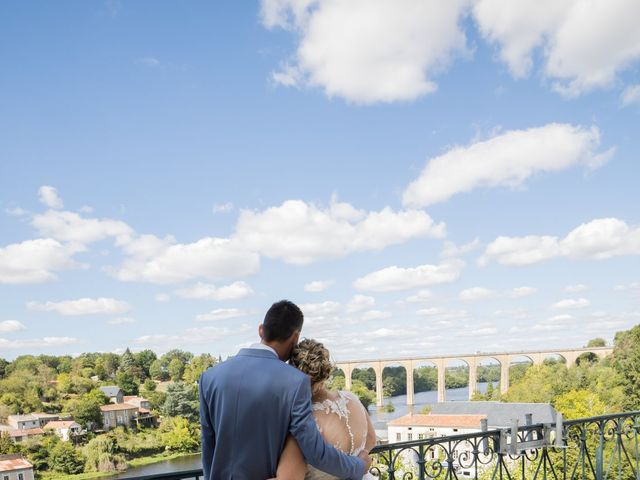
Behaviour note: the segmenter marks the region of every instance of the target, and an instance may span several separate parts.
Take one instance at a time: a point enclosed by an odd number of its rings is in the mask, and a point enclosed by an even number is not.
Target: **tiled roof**
[[[73,421],[52,421],[47,423],[44,427],[44,429],[58,429],[69,428],[73,426],[80,426],[77,422]]]
[[[123,398],[124,402],[135,401],[143,402],[148,400],[142,397],[138,396],[124,396]]]
[[[449,415],[420,414],[416,415],[407,415],[393,420],[388,423],[389,426],[413,426],[436,427],[474,428],[480,429],[480,424],[482,419],[486,418],[486,415]]]
[[[8,421],[14,421],[18,422],[27,421],[36,421],[39,419],[35,416],[30,414],[26,414],[24,415],[10,415],[7,417]]]
[[[123,403],[121,404],[114,404],[104,405],[100,407],[101,411],[105,412],[109,411],[130,410],[136,410],[139,408],[134,405]]]
[[[44,434],[44,433],[43,429],[39,428],[32,428],[28,429],[15,429],[10,431],[9,433],[11,437],[18,437],[34,435],[40,435]]]
[[[0,455],[0,472],[7,472],[24,469],[28,469],[33,468],[32,464],[30,463],[19,455]]]
[[[116,397],[121,390],[120,387],[116,386],[105,386],[98,388],[108,397]]]

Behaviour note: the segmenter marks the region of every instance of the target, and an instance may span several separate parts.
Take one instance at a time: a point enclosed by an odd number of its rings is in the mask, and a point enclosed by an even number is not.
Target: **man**
[[[272,305],[259,328],[261,343],[240,350],[237,355],[203,373],[199,384],[203,467],[205,480],[265,480],[275,476],[279,457],[289,432],[296,439],[307,462],[324,471],[341,478],[361,479],[370,465],[370,459],[365,451],[358,457],[351,457],[340,452],[325,442],[319,432],[312,415],[310,381],[305,374],[285,363],[298,341],[303,322],[303,313],[291,301],[283,300]]]

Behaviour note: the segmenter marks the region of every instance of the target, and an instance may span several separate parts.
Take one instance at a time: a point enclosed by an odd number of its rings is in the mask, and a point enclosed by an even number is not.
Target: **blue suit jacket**
[[[264,480],[275,477],[278,461],[288,433],[292,434],[297,441],[308,463],[339,478],[361,479],[364,473],[364,462],[358,458],[347,456],[324,442],[318,430],[311,411],[311,399],[310,382],[305,374],[281,361],[269,351],[258,349],[242,349],[237,355],[203,373],[199,384],[203,467],[205,480]]]

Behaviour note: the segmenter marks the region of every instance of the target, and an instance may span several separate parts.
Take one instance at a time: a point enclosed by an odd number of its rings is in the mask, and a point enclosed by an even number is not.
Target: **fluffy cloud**
[[[480,247],[480,240],[476,237],[474,240],[464,245],[458,246],[453,242],[449,241],[445,241],[441,256],[446,258],[453,257],[457,257],[465,254],[475,250]]]
[[[473,14],[483,36],[499,46],[501,60],[507,64],[515,77],[522,77],[529,73],[533,65],[533,56],[538,51],[542,54],[544,75],[555,80],[554,88],[566,96],[574,96],[595,88],[611,86],[618,73],[640,58],[640,33],[636,20],[640,15],[640,4],[634,0],[572,0],[559,2],[552,0],[532,0],[517,2],[506,0],[477,0],[473,7]]]
[[[213,326],[190,328],[181,333],[173,335],[167,334],[161,334],[145,335],[137,338],[134,342],[139,345],[161,351],[166,351],[170,349],[182,347],[189,345],[195,345],[210,344],[214,342],[218,342],[228,337],[243,334],[252,329],[247,325],[242,325],[234,328]]]
[[[474,287],[461,291],[458,296],[461,300],[466,301],[474,301],[492,298],[496,296],[498,292],[482,287]]]
[[[459,24],[468,0],[452,0],[445,2],[437,0],[356,0],[347,2],[338,0],[262,0],[262,22],[268,28],[280,27],[295,30],[299,37],[299,43],[292,60],[283,62],[281,69],[272,76],[275,81],[286,86],[316,86],[322,88],[329,97],[338,96],[352,102],[361,103],[388,102],[410,100],[437,90],[433,77],[447,67],[453,57],[466,51],[466,37]]]
[[[233,209],[233,205],[230,201],[226,203],[220,204],[214,204],[212,208],[212,212],[215,213],[227,213],[232,211]]]
[[[236,308],[221,308],[219,309],[215,309],[208,313],[204,314],[200,314],[196,316],[196,321],[212,321],[225,320],[234,318],[238,318],[247,316],[252,313],[249,311]]]
[[[339,313],[342,307],[339,302],[331,301],[324,301],[326,302],[314,303],[310,303],[301,305],[300,308],[302,311],[305,319],[312,319],[323,318],[327,316],[335,315]]]
[[[431,291],[427,289],[420,289],[417,293],[406,298],[406,301],[412,303],[422,303],[431,301],[433,299],[433,295]]]
[[[133,233],[133,229],[121,221],[109,219],[85,218],[75,212],[65,211],[49,210],[41,214],[33,215],[32,224],[43,236],[50,237],[63,242],[71,242],[81,244],[86,244],[113,237],[120,243],[126,242]]]
[[[40,202],[50,208],[59,209],[63,208],[63,201],[59,196],[55,187],[49,186],[41,186],[39,189],[38,194]]]
[[[534,287],[530,287],[525,286],[521,287],[517,287],[513,289],[506,293],[506,295],[512,298],[520,298],[531,295],[537,292],[537,289]]]
[[[354,286],[357,290],[380,292],[385,292],[406,290],[418,287],[423,287],[452,282],[458,279],[461,272],[464,266],[464,262],[457,260],[450,260],[437,265],[426,264],[407,268],[392,266],[371,273],[354,281]]]
[[[574,285],[569,285],[565,287],[564,291],[570,293],[576,293],[588,290],[589,286],[582,284],[576,284]]]
[[[346,310],[350,313],[356,312],[368,309],[375,305],[375,298],[370,296],[362,295],[355,295],[350,301],[347,305]]]
[[[43,303],[34,301],[27,303],[27,309],[35,311],[54,311],[61,315],[75,316],[80,315],[105,314],[118,314],[128,312],[132,307],[126,302],[110,298],[101,297],[96,299],[90,298],[83,298],[75,300],[70,300],[58,302],[47,302]]]
[[[485,265],[492,260],[505,265],[513,265],[518,266],[531,264],[557,257],[565,257],[581,260],[603,260],[622,255],[640,255],[640,227],[630,227],[624,221],[614,218],[594,219],[577,227],[562,239],[552,236],[499,237],[488,245],[483,255],[479,260],[479,265]]]
[[[215,285],[199,282],[192,286],[174,291],[176,295],[183,298],[207,300],[236,300],[248,297],[254,293],[252,289],[246,282],[238,281],[228,285],[217,287]]]
[[[329,280],[327,281],[313,281],[308,283],[304,285],[304,292],[317,293],[322,292],[329,288],[333,284],[333,280]]]
[[[112,319],[107,322],[110,325],[119,325],[136,323],[136,321],[134,318],[126,317],[118,317],[113,319]]]
[[[114,275],[121,281],[145,281],[155,283],[176,283],[201,277],[211,279],[251,275],[257,272],[259,267],[259,256],[247,250],[234,241],[224,238],[205,237],[193,243],[183,244],[177,243],[171,238],[161,239],[148,235],[140,246],[131,251],[131,244],[125,246],[125,251],[132,255],[119,267],[113,270]]]
[[[596,149],[600,144],[600,133],[597,127],[587,128],[565,124],[554,124],[523,130],[514,130],[499,134],[487,140],[480,141],[464,147],[455,147],[443,154],[428,160],[426,165],[419,177],[410,184],[403,193],[403,204],[413,206],[425,206],[445,201],[456,194],[470,191],[477,188],[504,186],[513,188],[523,184],[526,179],[537,173],[560,171],[579,164],[594,168],[607,161],[612,155],[614,150],[610,149],[603,153],[597,153]]]
[[[78,338],[68,337],[45,337],[41,339],[36,339],[16,340],[10,341],[0,337],[0,349],[20,349],[24,350],[33,349],[51,348],[71,345],[79,343]]]
[[[531,328],[534,331],[553,331],[566,330],[572,328],[575,322],[575,318],[571,315],[567,314],[561,314],[539,322],[533,325]]]
[[[4,321],[0,321],[0,333],[6,333],[13,332],[21,330],[26,329],[25,325],[18,321],[14,320],[6,320]]]
[[[290,200],[277,207],[272,207],[260,213],[242,209],[233,238],[248,251],[258,252],[268,257],[281,259],[288,263],[305,265],[321,259],[341,257],[355,252],[377,250],[415,238],[428,237],[443,237],[445,228],[443,224],[436,224],[425,212],[417,210],[407,210],[395,212],[389,208],[376,212],[367,212],[356,209],[347,203],[338,202],[334,198],[329,207],[325,209],[297,200]]]
[[[77,252],[77,248],[64,245],[53,239],[40,239],[30,240],[0,248],[0,284],[15,284],[38,283],[55,280],[56,278],[55,271],[77,268],[81,266],[72,259],[72,255]]]
[[[578,299],[564,299],[557,302],[551,305],[551,308],[558,309],[575,309],[588,307],[590,305],[590,301],[585,298],[580,298]]]

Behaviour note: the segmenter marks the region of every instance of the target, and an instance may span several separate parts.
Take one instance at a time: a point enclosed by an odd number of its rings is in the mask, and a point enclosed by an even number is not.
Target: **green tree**
[[[71,475],[81,473],[84,471],[85,460],[81,453],[69,442],[57,442],[50,451],[49,460],[49,464],[52,469],[58,472]]]
[[[144,382],[143,386],[143,390],[146,392],[155,392],[157,388],[157,385],[155,381],[150,378],[147,378]]]
[[[94,438],[85,446],[84,451],[86,458],[86,470],[96,472],[110,472],[126,469],[126,461],[124,456],[118,452],[118,448],[116,443],[113,438],[107,435],[101,435]]]
[[[606,341],[602,338],[599,337],[592,339],[587,343],[587,347],[605,347],[606,345]]]
[[[116,376],[116,381],[117,385],[121,388],[125,395],[137,395],[139,390],[139,384],[134,376],[129,372],[125,370],[119,370]]]
[[[10,364],[11,363],[2,358],[0,358],[0,379],[4,378],[6,373],[7,368]]]
[[[144,379],[148,378],[150,375],[150,369],[151,365],[157,358],[156,354],[152,350],[146,349],[139,352],[133,354],[134,361],[135,365],[139,367],[142,370]]]
[[[171,417],[183,417],[194,422],[198,420],[199,416],[199,402],[197,396],[196,389],[191,385],[181,382],[176,382],[169,385],[166,395],[166,399],[163,408],[164,415]]]
[[[216,364],[216,359],[209,354],[205,353],[194,357],[191,361],[187,366],[184,372],[183,377],[185,382],[189,383],[193,383],[197,382],[204,371]]]
[[[351,391],[358,397],[366,409],[373,403],[375,403],[376,397],[375,392],[369,390],[365,384],[360,380],[353,380],[352,385]]]
[[[180,452],[193,452],[198,451],[200,444],[200,434],[197,425],[189,422],[186,418],[178,417],[165,419],[161,424],[159,433],[162,443],[170,450]]]
[[[607,413],[606,405],[601,400],[596,393],[586,390],[572,390],[557,397],[554,401],[554,407],[563,414],[564,418],[568,420],[583,418],[600,415]]]
[[[167,370],[165,366],[161,360],[157,359],[152,362],[150,366],[149,371],[151,378],[158,381],[165,381],[169,379],[169,375]]]
[[[84,395],[77,399],[72,399],[67,405],[67,409],[74,420],[84,427],[90,430],[102,426],[102,415],[100,407],[109,403],[109,400],[102,391],[96,389],[88,394]]]
[[[176,382],[181,381],[185,370],[185,366],[179,358],[173,358],[170,362],[168,366],[168,372],[172,381]]]
[[[619,332],[615,335],[613,355],[613,365],[620,376],[622,381],[622,386],[625,396],[624,402],[622,406],[626,410],[636,410],[640,409],[640,381],[640,325],[638,325],[627,331]]]

